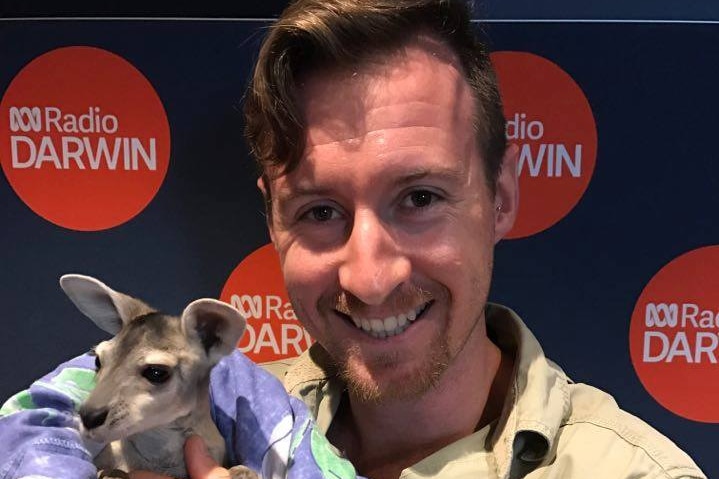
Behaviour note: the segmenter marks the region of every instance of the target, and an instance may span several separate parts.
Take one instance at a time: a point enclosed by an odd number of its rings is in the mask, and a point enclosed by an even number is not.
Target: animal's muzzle
[[[109,409],[105,408],[99,409],[88,409],[84,407],[80,409],[80,416],[83,424],[86,429],[89,430],[96,428],[102,425],[105,421],[108,415]]]

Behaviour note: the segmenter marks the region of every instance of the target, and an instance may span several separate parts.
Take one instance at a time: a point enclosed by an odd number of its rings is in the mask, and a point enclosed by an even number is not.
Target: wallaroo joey
[[[246,320],[235,308],[214,299],[199,299],[190,303],[179,317],[166,315],[139,300],[114,290],[95,278],[73,274],[61,276],[60,285],[79,310],[101,328],[115,337],[96,346],[97,366],[96,386],[79,410],[83,426],[82,433],[89,439],[107,445],[94,460],[99,471],[98,478],[127,477],[126,471],[149,470],[180,479],[187,477],[182,446],[189,435],[197,434],[203,437],[213,458],[221,465],[225,460],[225,444],[211,418],[209,403],[209,378],[212,367],[223,357],[233,351],[245,328]],[[257,474],[242,465],[231,468],[231,478],[258,478]]]

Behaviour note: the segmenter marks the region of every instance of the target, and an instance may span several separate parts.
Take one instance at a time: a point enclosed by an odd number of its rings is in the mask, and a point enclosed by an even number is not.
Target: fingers
[[[191,479],[230,479],[231,476],[228,470],[221,467],[217,464],[208,451],[204,442],[200,436],[194,435],[188,438],[185,444],[184,451],[188,474]],[[172,479],[166,476],[146,471],[134,471],[129,474],[130,479]]]
[[[191,479],[228,479],[231,477],[228,470],[220,467],[210,455],[204,442],[200,436],[194,435],[188,438],[185,444],[185,456],[188,473]],[[158,479],[149,477],[144,479]]]

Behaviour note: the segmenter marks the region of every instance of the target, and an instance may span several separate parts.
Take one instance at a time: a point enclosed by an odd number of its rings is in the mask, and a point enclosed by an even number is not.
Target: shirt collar
[[[569,380],[561,369],[545,357],[539,342],[514,311],[503,306],[491,304],[487,307],[487,326],[490,336],[503,351],[512,351],[515,357],[513,380],[498,426],[492,439],[499,477],[512,479],[522,477],[543,463],[548,462],[559,428],[569,413]]]
[[[510,479],[520,478],[551,459],[550,455],[560,426],[569,413],[569,379],[560,368],[545,357],[539,342],[514,311],[501,305],[488,304],[486,314],[488,334],[503,351],[512,353],[515,359],[512,385],[505,401],[503,411],[490,441],[495,458],[498,477]],[[314,413],[321,431],[326,432],[338,406],[344,386],[337,377],[336,371],[325,350],[316,343],[288,370],[284,380],[286,389],[292,394],[301,397]]]

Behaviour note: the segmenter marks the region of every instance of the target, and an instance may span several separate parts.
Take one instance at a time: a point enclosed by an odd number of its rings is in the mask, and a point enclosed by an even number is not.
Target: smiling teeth
[[[399,315],[395,316],[390,316],[383,319],[376,318],[370,319],[351,317],[356,327],[363,330],[375,338],[384,338],[393,336],[399,334],[409,327],[412,322],[426,309],[428,303]]]

